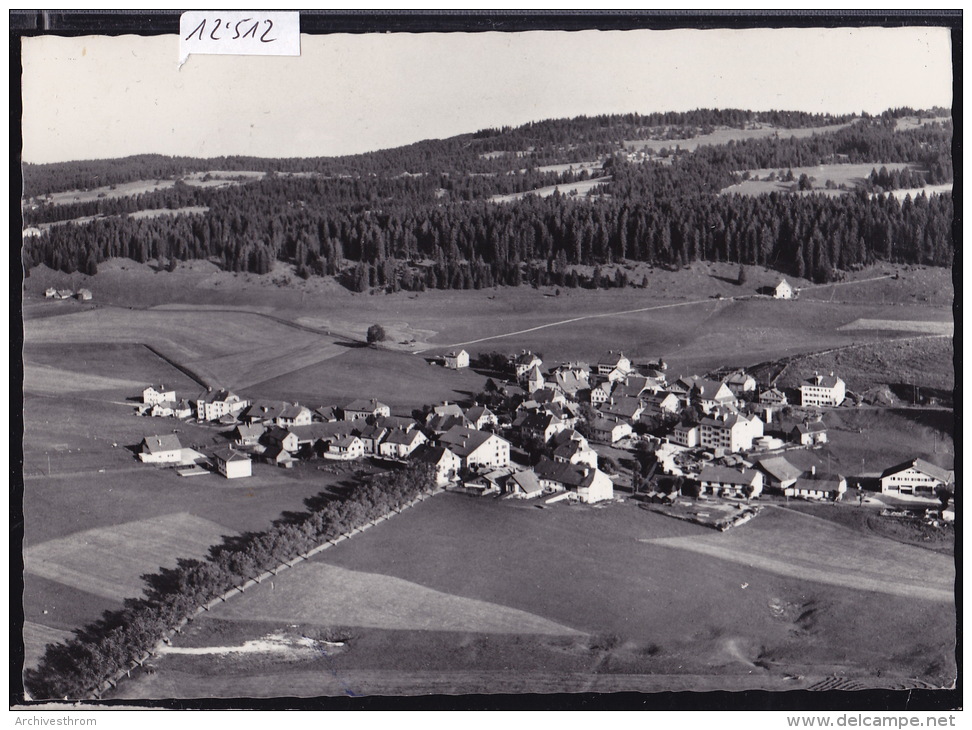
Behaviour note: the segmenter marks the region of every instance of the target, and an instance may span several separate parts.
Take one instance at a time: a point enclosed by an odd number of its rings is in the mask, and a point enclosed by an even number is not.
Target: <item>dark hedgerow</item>
[[[265,532],[247,535],[228,546],[215,547],[207,560],[182,559],[176,567],[143,577],[148,585],[143,598],[127,599],[123,609],[105,612],[101,619],[75,632],[75,637],[63,643],[49,645],[38,667],[24,672],[25,689],[33,699],[77,699],[87,697],[114,674],[126,668],[149,651],[172,629],[204,604],[260,574],[321,544],[401,507],[422,494],[435,490],[434,470],[424,465],[409,465],[402,469],[381,474],[361,483],[344,499],[329,501],[297,522],[277,523]]]

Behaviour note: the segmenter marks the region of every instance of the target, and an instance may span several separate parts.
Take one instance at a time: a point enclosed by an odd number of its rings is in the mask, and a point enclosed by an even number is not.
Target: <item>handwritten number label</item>
[[[181,14],[179,66],[186,61],[191,54],[222,54],[300,56],[299,35],[299,13],[295,12],[211,12],[192,11]]]

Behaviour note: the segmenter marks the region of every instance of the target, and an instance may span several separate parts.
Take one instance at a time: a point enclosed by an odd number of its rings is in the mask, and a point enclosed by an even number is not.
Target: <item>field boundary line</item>
[[[159,350],[153,346],[147,343],[139,343],[153,354],[181,372],[198,384],[207,389],[213,387],[203,377],[191,369],[174,360],[174,359],[164,354]]]
[[[179,620],[172,628],[168,630],[155,646],[138,659],[134,659],[125,667],[113,674],[86,697],[91,700],[103,700],[102,694],[111,688],[115,688],[122,679],[131,676],[131,671],[142,667],[149,658],[156,656],[175,634],[180,633],[185,626],[197,616],[212,609],[236,595],[243,595],[246,587],[251,587],[260,583],[256,578],[251,578],[238,586],[233,586],[221,595],[198,607],[188,615]],[[295,558],[282,562],[275,567],[265,571],[263,575],[278,574],[273,572],[290,568],[312,557],[325,549],[332,547],[354,535],[360,534],[363,530],[376,524],[373,520],[364,527],[357,527],[333,539],[329,539],[302,554],[298,554]],[[431,497],[447,491],[443,488],[437,487],[430,492],[402,506],[403,510]],[[385,514],[386,519],[391,516],[389,512]]]

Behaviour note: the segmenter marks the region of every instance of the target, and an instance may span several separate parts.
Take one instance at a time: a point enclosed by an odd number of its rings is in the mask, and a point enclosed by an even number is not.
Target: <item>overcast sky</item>
[[[193,56],[178,70],[178,36],[40,37],[23,39],[24,161],[41,162],[114,157],[145,153],[208,157],[235,154],[275,157],[325,156],[368,151],[495,126],[586,114],[691,110],[706,107],[876,113],[895,106],[950,106],[952,82],[948,29],[860,29],[796,29],[340,35],[301,37],[301,57]]]

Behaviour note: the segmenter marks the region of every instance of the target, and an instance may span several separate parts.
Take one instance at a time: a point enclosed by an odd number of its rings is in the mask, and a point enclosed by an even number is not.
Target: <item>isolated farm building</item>
[[[172,389],[167,389],[163,384],[157,386],[151,385],[145,388],[142,392],[143,403],[153,405],[159,404],[165,402],[175,403],[176,399],[176,392]]]
[[[594,440],[604,443],[612,444],[632,434],[632,426],[628,423],[622,421],[605,418],[597,418],[590,424],[591,428],[591,435]]]
[[[57,289],[50,287],[45,290],[45,298],[55,298],[57,294]]]
[[[546,443],[556,434],[569,428],[562,420],[548,413],[535,412],[528,415],[520,425],[520,432],[526,437],[533,438]]]
[[[192,414],[192,405],[188,400],[183,399],[173,406],[173,416],[181,419],[190,417]]]
[[[703,467],[698,477],[702,495],[710,492],[717,496],[731,496],[752,497],[757,496],[762,492],[763,484],[763,476],[761,472],[753,469],[745,469],[741,470],[723,466],[707,466]]]
[[[809,423],[796,425],[790,432],[790,440],[795,443],[805,446],[810,446],[820,444],[827,443],[827,428],[822,422],[817,421]]]
[[[831,372],[828,376],[817,373],[812,377],[807,379],[800,385],[801,401],[801,406],[830,406],[835,407],[842,404],[846,396],[846,385],[842,379]]]
[[[639,398],[625,397],[616,398],[612,397],[609,401],[602,406],[600,410],[606,417],[613,418],[624,419],[632,422],[638,419],[644,411],[644,406]]]
[[[792,287],[785,279],[781,279],[779,283],[774,288],[774,298],[781,299],[793,299],[794,291]]]
[[[610,399],[611,393],[614,385],[607,380],[591,389],[590,394],[590,402],[593,407],[598,408]]]
[[[182,446],[177,436],[173,434],[146,436],[141,443],[139,458],[143,463],[180,463],[182,459]]]
[[[705,413],[709,413],[714,409],[721,406],[735,405],[736,397],[725,383],[708,379],[697,379],[694,384],[690,394],[692,400],[700,405]]]
[[[744,415],[737,414],[720,418],[706,417],[699,423],[699,444],[704,448],[713,449],[722,449],[733,453],[752,449],[753,440],[763,435],[763,422],[756,416],[748,417]]]
[[[334,406],[323,406],[312,411],[312,421],[327,422],[333,422],[341,420],[338,409]]]
[[[92,292],[88,289],[84,288],[80,288],[76,294],[76,299],[83,301],[88,301],[92,300],[93,296]]]
[[[724,381],[726,385],[735,396],[741,396],[746,393],[755,391],[756,387],[756,380],[750,375],[741,371],[732,374]]]
[[[344,420],[349,421],[364,419],[371,417],[390,416],[390,407],[374,399],[364,400],[360,399],[350,402],[344,409]]]
[[[444,364],[446,368],[454,369],[469,368],[470,360],[469,355],[463,348],[463,350],[447,352],[444,358]]]
[[[267,448],[262,454],[262,458],[268,463],[284,468],[291,468],[296,461],[291,453],[278,444]]]
[[[954,482],[954,471],[942,468],[922,458],[916,458],[888,468],[881,475],[880,479],[881,493],[886,494],[902,494],[926,496],[934,496],[936,491],[940,487],[948,486]]]
[[[266,430],[265,426],[258,424],[249,425],[243,424],[239,424],[231,433],[231,438],[235,444],[245,446],[253,445],[258,443]]]
[[[772,407],[781,407],[787,405],[788,402],[787,397],[783,392],[775,388],[771,388],[759,394],[759,404]]]
[[[515,374],[518,379],[527,374],[532,368],[538,368],[542,366],[542,360],[537,356],[531,352],[527,351],[523,351],[520,355],[514,356],[511,360]]]
[[[688,448],[693,448],[699,444],[699,426],[688,424],[678,424],[673,429],[668,439],[673,443]]]
[[[424,434],[418,429],[407,431],[395,429],[379,444],[379,453],[384,457],[402,459],[407,458],[413,451],[428,440]]]
[[[196,401],[196,416],[198,420],[217,421],[227,415],[237,415],[249,406],[250,402],[225,389],[210,391],[199,396]]]
[[[279,446],[289,452],[294,453],[299,449],[299,440],[297,435],[288,429],[277,426],[273,426],[265,432],[261,438],[261,442],[269,448]]]
[[[824,472],[818,472],[814,466],[809,472],[805,472],[798,478],[794,484],[784,490],[786,496],[808,499],[815,499],[838,500],[847,490],[847,479],[839,474],[832,474]]]
[[[536,474],[531,470],[524,470],[513,473],[506,479],[504,487],[506,493],[518,498],[527,499],[537,498],[543,494],[543,488]]]
[[[369,454],[378,454],[381,441],[388,435],[389,431],[386,427],[375,424],[373,425],[367,425],[359,430],[357,434],[363,445],[364,453]]]
[[[586,441],[569,440],[566,442],[556,447],[553,452],[553,460],[557,462],[576,464],[585,464],[596,469],[598,465],[598,457],[597,452],[590,448]]]
[[[463,427],[454,427],[439,437],[440,445],[446,446],[461,459],[463,467],[470,469],[487,467],[492,468],[507,466],[510,461],[510,443],[504,439],[494,434]]]
[[[325,458],[347,461],[363,457],[364,453],[364,448],[360,439],[355,436],[346,436],[348,437],[339,438],[332,440],[328,445],[327,452],[323,454]]]
[[[804,474],[804,469],[794,464],[784,455],[780,455],[757,460],[756,467],[764,474],[764,482],[767,492],[771,490],[782,495],[785,490],[793,485]]]
[[[252,476],[252,466],[250,458],[245,454],[230,448],[221,449],[214,453],[213,459],[217,472],[228,479],[247,477]]]
[[[410,460],[419,463],[424,463],[434,468],[437,486],[444,487],[456,480],[461,466],[461,459],[449,449],[443,446],[434,446],[427,443],[423,443],[411,453]]]
[[[69,299],[73,297],[73,292],[70,290],[57,290],[55,294],[55,299],[64,300]]]
[[[485,406],[474,406],[465,411],[464,417],[472,427],[478,430],[482,430],[487,426],[498,426],[498,418],[495,413]]]
[[[596,364],[596,372],[600,377],[608,376],[616,371],[623,373],[625,377],[631,371],[632,367],[630,360],[624,356],[623,352],[616,352],[612,350],[600,358]]]

